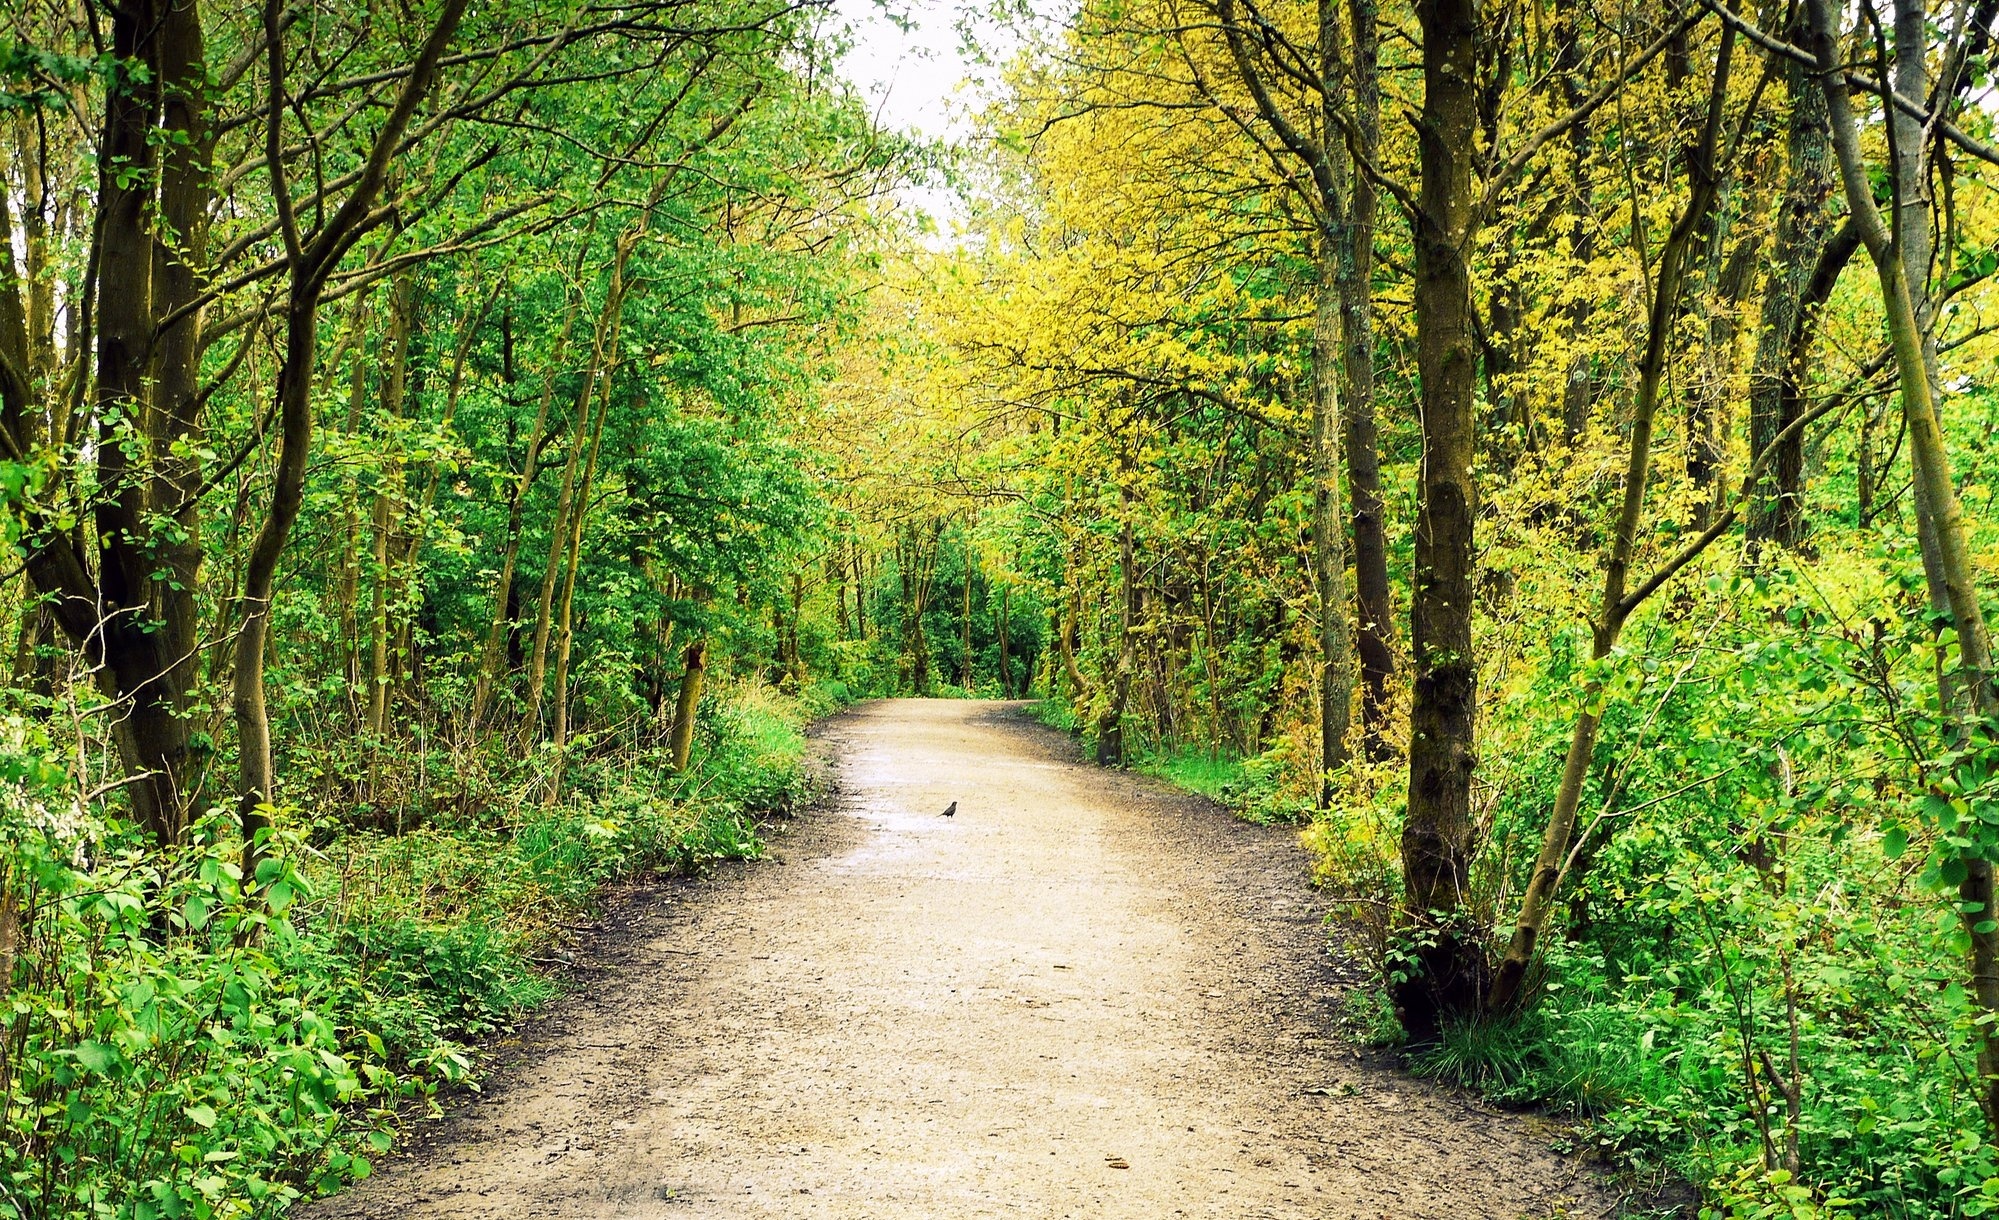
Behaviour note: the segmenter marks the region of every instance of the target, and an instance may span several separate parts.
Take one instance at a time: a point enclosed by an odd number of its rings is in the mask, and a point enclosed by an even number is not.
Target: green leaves
[[[107,1043],[96,1041],[86,1041],[78,1044],[73,1053],[76,1061],[89,1071],[104,1075],[110,1074],[120,1063],[120,1056],[116,1048]]]
[[[1898,824],[1890,826],[1883,831],[1882,846],[1884,854],[1890,860],[1899,859],[1906,851],[1909,841],[1909,835],[1906,828]]]

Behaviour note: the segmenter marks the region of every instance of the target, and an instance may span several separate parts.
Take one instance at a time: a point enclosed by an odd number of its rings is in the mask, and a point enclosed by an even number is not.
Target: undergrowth
[[[1937,767],[1907,744],[1936,738],[1922,695],[1938,664],[1936,638],[1917,616],[1855,625],[1842,607],[1910,597],[1876,554],[1827,548],[1809,570],[1720,571],[1642,624],[1645,648],[1607,658],[1601,735],[1581,803],[1584,813],[1525,1015],[1458,1021],[1410,1058],[1412,1067],[1504,1104],[1545,1107],[1571,1117],[1579,1141],[1637,1176],[1680,1178],[1699,1187],[1710,1220],[1944,1219],[1999,1215],[1999,1161],[1971,1086],[1978,1015],[1963,980],[1968,944],[1956,909],[1949,802],[1927,794]],[[1560,771],[1556,743],[1576,717],[1587,641],[1578,631],[1522,631],[1523,644],[1481,729],[1481,765],[1490,785],[1473,833],[1492,844],[1466,882],[1465,925],[1483,927],[1492,957],[1504,947]],[[1305,833],[1319,876],[1388,976],[1397,960],[1401,786],[1358,774]],[[1781,616],[1792,634],[1772,642],[1760,626]]]
[[[417,825],[401,831],[349,824],[331,810],[282,809],[248,885],[232,818],[203,820],[181,850],[161,853],[133,827],[77,803],[75,783],[30,722],[13,721],[0,809],[0,976],[13,979],[1,1015],[0,1216],[15,1220],[217,1220],[282,1214],[289,1203],[367,1176],[408,1115],[432,1108],[438,1088],[476,1075],[472,1042],[503,1029],[560,988],[541,963],[610,882],[763,854],[760,821],[808,797],[801,725],[836,698],[790,699],[744,684],[704,707],[696,766],[679,776],[655,749],[606,749],[570,760],[562,799],[544,804],[545,776],[528,764],[504,776],[525,799],[481,803],[479,816],[447,815],[451,803],[431,802]]]

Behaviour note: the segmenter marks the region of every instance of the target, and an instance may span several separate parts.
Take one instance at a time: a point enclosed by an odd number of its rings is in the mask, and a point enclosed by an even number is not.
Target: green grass
[[[1029,715],[1044,725],[1067,732],[1074,732],[1078,727],[1073,709],[1066,698],[1045,698],[1032,703],[1028,709]]]
[[[1164,780],[1180,788],[1223,803],[1231,803],[1231,796],[1241,789],[1246,774],[1240,759],[1223,754],[1212,755],[1205,750],[1185,748],[1150,754],[1136,761],[1135,768],[1141,772]]]

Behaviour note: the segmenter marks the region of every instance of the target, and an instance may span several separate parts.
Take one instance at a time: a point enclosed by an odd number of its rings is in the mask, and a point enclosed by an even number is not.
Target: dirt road
[[[648,892],[604,941],[581,990],[532,1026],[478,1101],[460,1107],[415,1155],[388,1162],[374,1180],[309,1212],[314,1217],[536,1218],[819,1217],[943,1220],[978,1217],[1463,1219],[1605,1215],[1609,1201],[1586,1173],[1546,1149],[1547,1133],[1365,1063],[1329,1024],[1340,981],[1290,832],[1252,829],[1150,781],[1076,764],[1072,743],[995,704],[907,700],[872,704],[835,720],[822,737],[836,760],[841,799],[803,818],[775,844],[782,859]]]

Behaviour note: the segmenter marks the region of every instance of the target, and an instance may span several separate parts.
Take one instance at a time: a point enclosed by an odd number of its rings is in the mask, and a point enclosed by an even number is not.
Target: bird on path
[[[954,816],[957,810],[958,802],[954,800],[943,810],[940,816],[949,817]]]

